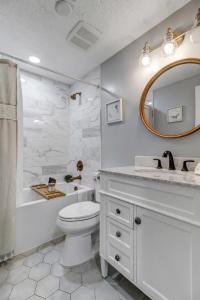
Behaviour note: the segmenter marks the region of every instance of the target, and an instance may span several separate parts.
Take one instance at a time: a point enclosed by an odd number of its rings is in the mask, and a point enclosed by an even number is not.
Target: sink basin
[[[179,170],[174,170],[160,169],[144,167],[140,167],[142,168],[135,168],[135,172],[141,173],[145,173],[150,174],[150,173],[154,175],[160,175],[164,174],[168,175],[183,176],[187,173],[185,172],[183,172]]]

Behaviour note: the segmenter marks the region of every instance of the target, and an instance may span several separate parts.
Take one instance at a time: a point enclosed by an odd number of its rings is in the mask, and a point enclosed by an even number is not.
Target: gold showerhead
[[[72,100],[76,100],[77,96],[81,97],[79,96],[81,96],[81,92],[77,92],[75,93],[70,95],[70,99]]]

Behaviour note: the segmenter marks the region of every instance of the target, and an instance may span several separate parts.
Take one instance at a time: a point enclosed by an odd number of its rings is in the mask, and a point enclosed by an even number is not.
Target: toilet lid
[[[100,209],[100,205],[97,203],[89,201],[83,201],[85,202],[80,202],[72,204],[62,209],[59,213],[59,217],[66,220],[79,220],[88,219],[94,217],[99,214]]]

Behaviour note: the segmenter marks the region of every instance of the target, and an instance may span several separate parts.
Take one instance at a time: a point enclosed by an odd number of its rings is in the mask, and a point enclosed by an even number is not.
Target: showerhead
[[[77,92],[75,93],[70,95],[70,99],[72,100],[76,100],[77,96],[81,97],[81,92]]]

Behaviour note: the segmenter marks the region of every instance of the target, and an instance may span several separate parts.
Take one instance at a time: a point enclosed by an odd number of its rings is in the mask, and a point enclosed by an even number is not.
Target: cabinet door
[[[200,300],[200,229],[191,225],[142,208],[137,208],[136,214],[139,219],[135,222],[139,224],[135,226],[136,230],[137,258],[137,285],[154,300]]]

